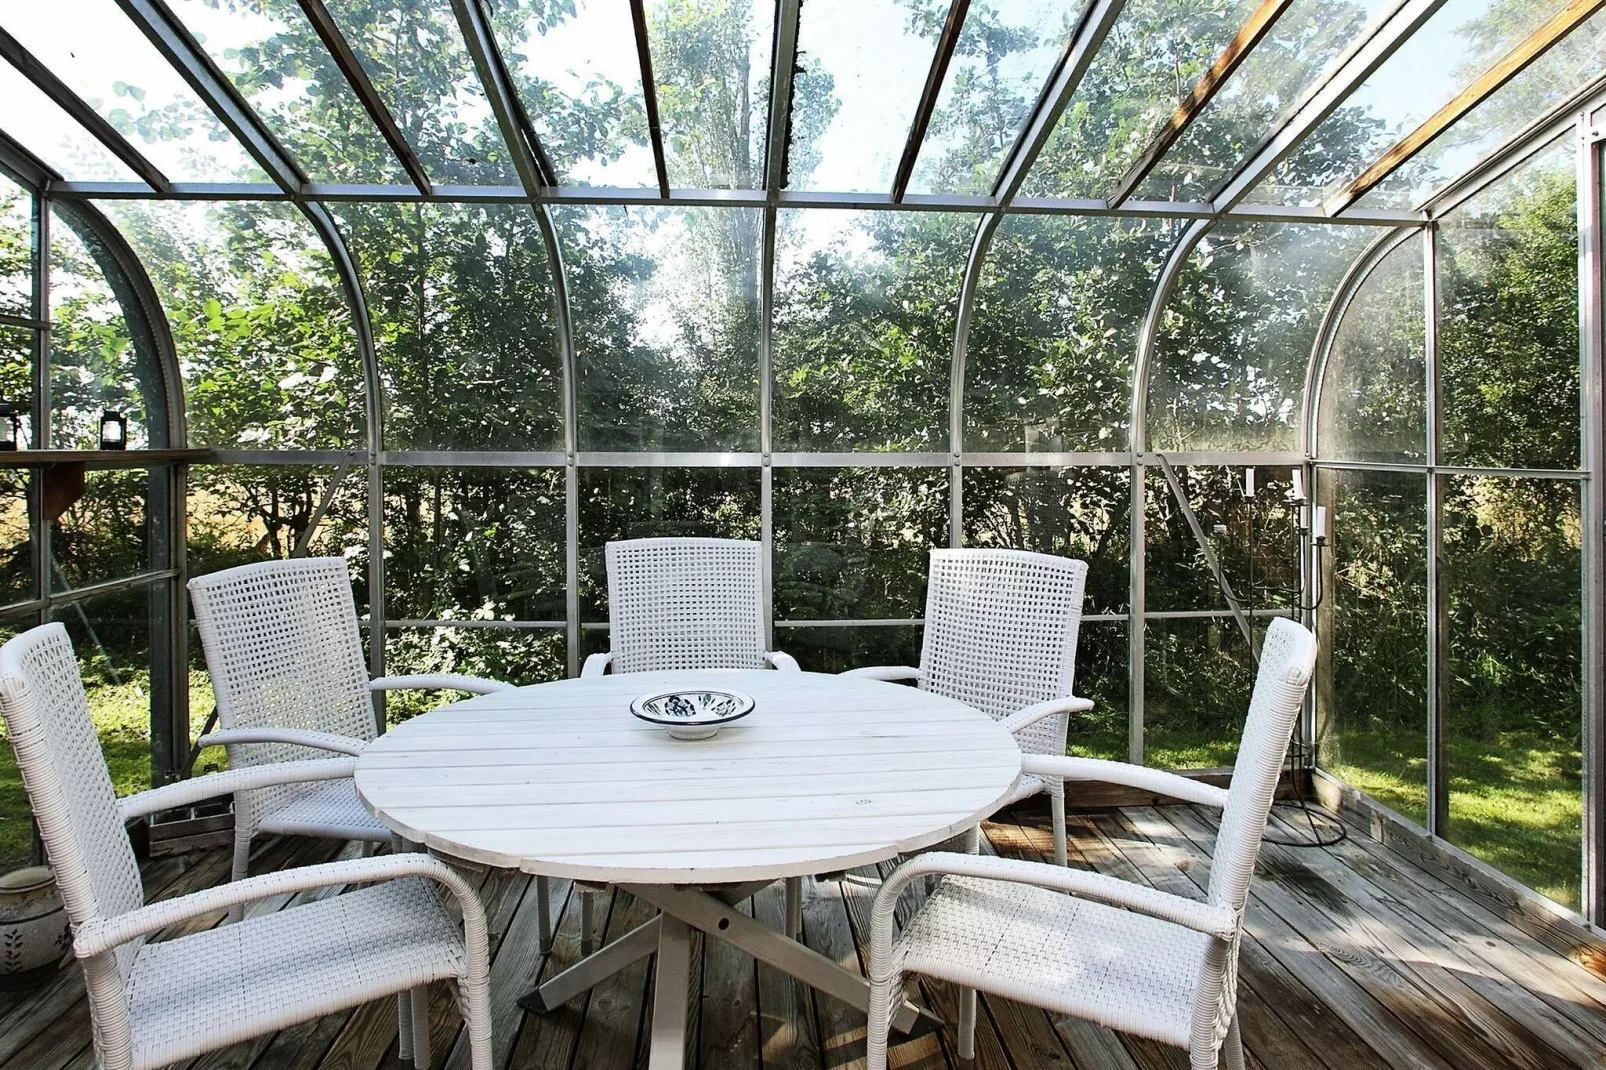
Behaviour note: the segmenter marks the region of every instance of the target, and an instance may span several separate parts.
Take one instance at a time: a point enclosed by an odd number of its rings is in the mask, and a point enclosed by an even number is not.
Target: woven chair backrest
[[[93,723],[71,642],[61,623],[50,623],[24,632],[0,647],[0,710],[65,909],[73,926],[127,912],[143,904],[143,890],[137,862],[119,813],[114,788]],[[119,975],[125,981],[140,941],[131,941],[115,951]]]
[[[920,663],[920,685],[922,689],[970,704],[998,719],[1039,702],[1071,695],[1087,565],[1083,561],[1025,551],[998,549],[932,550],[930,561],[923,646]],[[1017,734],[1023,750],[1033,753],[1063,754],[1067,718],[1051,717]]]
[[[249,564],[193,578],[189,589],[216,700],[220,726],[226,729],[271,727],[323,731],[370,741],[378,733],[346,562],[340,558],[309,558]],[[242,767],[293,760],[331,757],[330,752],[283,744],[229,745],[230,766]],[[279,786],[250,792],[247,818],[317,789],[317,784]]]
[[[1316,655],[1316,639],[1310,631],[1290,619],[1276,618],[1270,623],[1261,646],[1259,668],[1215,845],[1208,891],[1210,900],[1241,911],[1246,904],[1258,852],[1293,730],[1304,701]]]
[[[758,542],[704,538],[652,538],[609,542],[606,547],[612,667],[615,672],[718,669],[755,669],[765,667],[765,623],[763,617],[761,548]]]

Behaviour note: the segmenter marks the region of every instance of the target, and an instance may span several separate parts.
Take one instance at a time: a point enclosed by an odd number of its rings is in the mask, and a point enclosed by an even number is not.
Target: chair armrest
[[[871,980],[876,981],[878,971],[885,975],[890,957],[895,909],[902,890],[917,877],[947,874],[1030,884],[1123,908],[1223,940],[1230,940],[1238,933],[1239,915],[1227,906],[1186,898],[1103,874],[1032,861],[955,853],[935,852],[919,855],[904,864],[883,882],[872,907]]]
[[[354,756],[360,754],[366,745],[366,741],[353,737],[327,732],[287,728],[264,727],[224,729],[202,735],[197,742],[201,746],[259,743],[279,743],[292,744]]]
[[[351,859],[303,867],[251,877],[168,900],[149,904],[120,915],[96,920],[79,927],[74,940],[74,952],[81,960],[102,954],[133,939],[154,933],[171,925],[264,898],[338,885],[378,882],[411,875],[433,880],[445,887],[462,906],[467,937],[473,941],[476,928],[481,942],[485,939],[484,909],[468,883],[443,862],[423,853],[404,853],[370,858]]]
[[[593,654],[587,657],[582,667],[581,678],[589,678],[600,677],[605,675],[613,657],[612,652]]]
[[[1007,729],[1013,733],[1028,727],[1050,716],[1091,711],[1095,705],[1092,700],[1073,696],[1067,696],[1049,700],[1023,708],[1000,722]]]
[[[127,796],[118,800],[119,816],[124,822],[154,813],[189,805],[218,796],[254,788],[347,778],[354,774],[355,759],[344,757],[273,763],[230,770],[181,781]]]
[[[846,671],[838,675],[846,677],[854,677],[872,679],[890,682],[919,679],[919,668],[904,666],[870,666]]]
[[[386,676],[373,679],[369,685],[370,691],[375,692],[402,689],[441,690],[458,690],[481,695],[513,690],[513,685],[504,682],[457,674],[425,674],[420,675]]]
[[[1228,793],[1225,789],[1164,771],[1110,760],[1065,756],[1025,755],[1022,764],[1023,772],[1065,777],[1067,781],[1080,780],[1119,784],[1201,805],[1223,808],[1228,800]]]
[[[780,651],[765,652],[764,657],[775,670],[793,672],[801,672],[800,667],[795,659],[790,655]]]

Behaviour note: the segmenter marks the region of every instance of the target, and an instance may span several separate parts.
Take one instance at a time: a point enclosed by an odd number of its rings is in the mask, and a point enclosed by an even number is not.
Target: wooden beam
[[[670,194],[665,155],[649,42],[648,30],[643,0],[631,0],[631,10],[639,62],[648,127],[654,159],[657,179],[661,196],[668,198]]]
[[[164,195],[172,189],[169,179],[104,118],[26,49],[20,42],[0,27],[0,55],[85,129],[151,188]]]
[[[392,114],[380,98],[359,59],[322,0],[298,0],[299,5],[360,102],[419,191],[426,196],[431,193],[431,182],[420,159],[400,129]]]
[[[1323,201],[1324,214],[1331,216],[1349,207],[1522,71],[1531,63],[1606,5],[1606,0],[1572,0],[1425,121],[1386,151],[1359,176]]]
[[[938,41],[929,71],[895,176],[892,192],[893,203],[901,202],[905,194],[943,82],[954,52],[969,5],[969,0],[953,0]]]
[[[1143,180],[1271,29],[1293,0],[1263,0],[1258,7],[1164,124],[1157,130],[1143,153],[1127,172],[1107,199],[1107,204],[1113,207],[1127,200]]]

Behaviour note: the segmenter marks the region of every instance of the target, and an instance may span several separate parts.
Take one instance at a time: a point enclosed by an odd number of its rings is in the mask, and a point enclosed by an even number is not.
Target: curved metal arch
[[[1350,306],[1374,271],[1397,249],[1421,232],[1422,227],[1414,226],[1386,232],[1373,241],[1354,261],[1340,280],[1319,325],[1307,365],[1297,441],[1301,443],[1308,459],[1316,460],[1320,395],[1337,332],[1348,313]]]
[[[171,327],[154,285],[141,262],[119,229],[100,210],[88,202],[52,201],[50,206],[75,230],[81,227],[95,238],[89,251],[111,286],[132,335],[142,341],[152,355],[161,390],[163,441],[151,441],[152,448],[187,447],[187,417],[182,377]],[[150,425],[150,397],[146,395],[147,420]]]
[[[1138,454],[1147,451],[1147,397],[1153,359],[1153,351],[1164,310],[1171,297],[1182,270],[1198,243],[1215,224],[1214,219],[1197,219],[1181,234],[1157,277],[1153,297],[1140,332],[1134,360],[1129,429],[1129,447],[1132,453]]]
[[[949,532],[950,545],[956,548],[962,544],[963,510],[964,401],[968,354],[968,340],[977,296],[988,250],[1003,217],[1001,213],[989,213],[979,219],[961,287],[950,370],[949,429],[951,473]]]

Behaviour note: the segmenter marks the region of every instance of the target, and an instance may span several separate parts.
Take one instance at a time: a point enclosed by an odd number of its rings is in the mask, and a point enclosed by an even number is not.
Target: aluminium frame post
[[[1606,275],[1603,270],[1603,156],[1606,151],[1606,128],[1591,125],[1591,112],[1586,109],[1577,114],[1578,267],[1579,271],[1582,455],[1582,596],[1582,782],[1581,913],[1596,926],[1606,921],[1606,763],[1606,508],[1606,338]]]
[[[1440,296],[1438,282],[1439,226],[1435,221],[1423,229],[1426,413],[1427,447],[1426,522],[1427,584],[1426,596],[1427,652],[1427,721],[1426,815],[1428,834],[1444,838],[1449,829],[1448,789],[1449,785],[1448,756],[1445,726],[1445,689],[1448,617],[1444,583],[1443,504],[1444,476],[1439,470],[1442,420],[1439,357]]]

